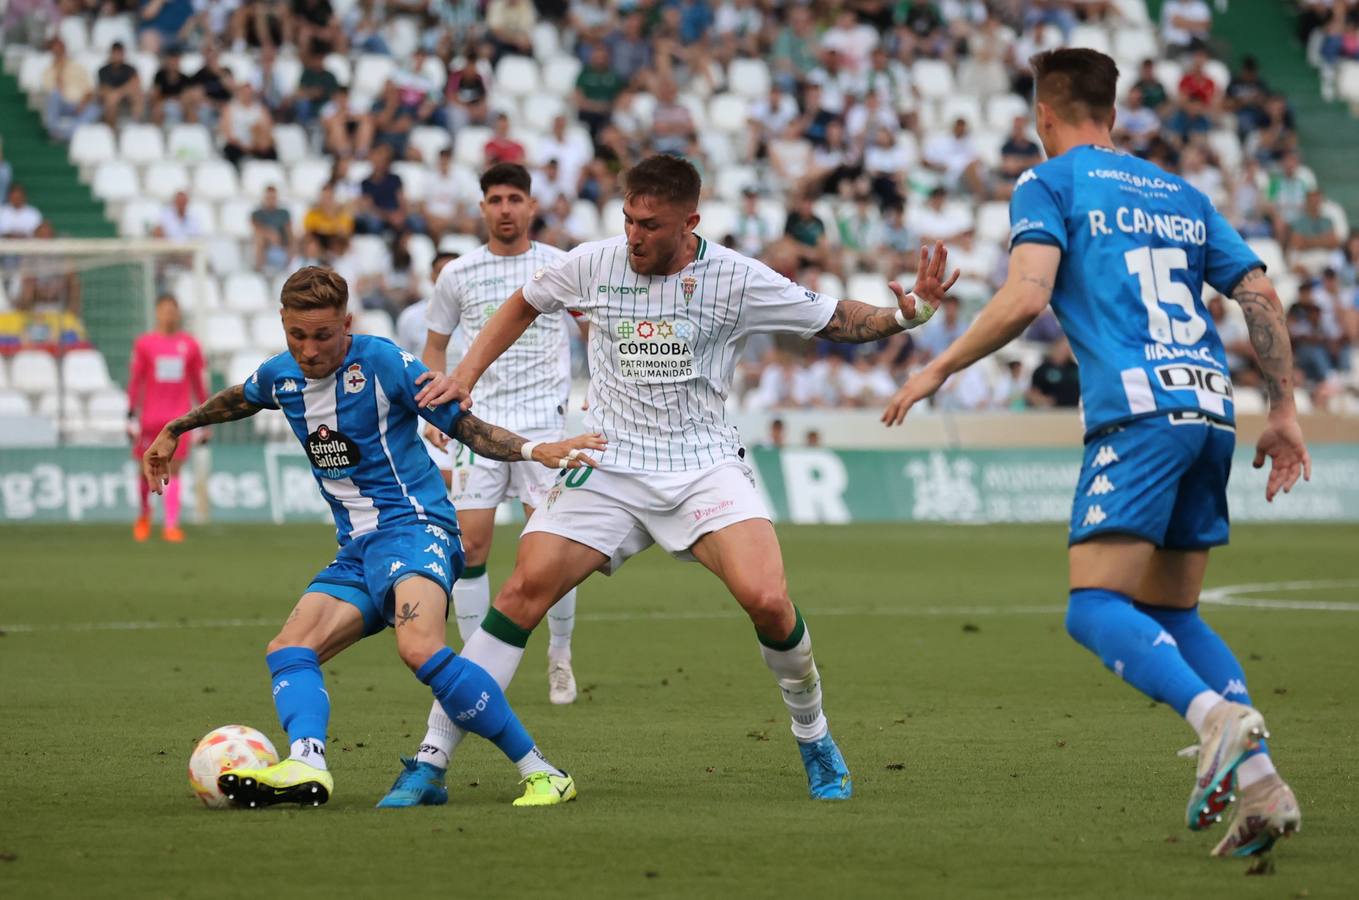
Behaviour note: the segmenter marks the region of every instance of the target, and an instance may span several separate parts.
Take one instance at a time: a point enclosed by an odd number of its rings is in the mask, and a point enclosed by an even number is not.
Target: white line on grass
[[[1204,590],[1200,597],[1201,602],[1218,605],[1263,609],[1359,612],[1359,602],[1294,600],[1281,598],[1242,596],[1270,592],[1286,592],[1345,588],[1359,589],[1359,579],[1343,579],[1339,580],[1308,580],[1258,583],[1223,586]]]

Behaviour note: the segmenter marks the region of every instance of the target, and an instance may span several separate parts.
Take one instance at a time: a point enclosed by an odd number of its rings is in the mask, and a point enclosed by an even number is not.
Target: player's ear
[[[686,234],[691,233],[697,228],[700,220],[700,216],[696,209],[687,216],[685,223],[685,230]]]
[[[346,311],[344,319],[344,332],[347,334],[352,334],[353,329],[352,328],[353,314]]]

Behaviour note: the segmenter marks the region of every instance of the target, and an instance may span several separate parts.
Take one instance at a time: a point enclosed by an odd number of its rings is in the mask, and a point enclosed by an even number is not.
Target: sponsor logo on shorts
[[[716,515],[729,509],[735,505],[735,501],[730,499],[725,499],[714,505],[693,511],[692,516],[693,522],[698,523],[711,518]]]
[[[550,489],[542,506],[543,509],[550,509],[561,495],[562,491],[562,486],[559,482]]]
[[[1087,492],[1087,496],[1098,495],[1103,495],[1111,493],[1115,490],[1115,486],[1110,480],[1107,475],[1099,474],[1092,482]]]
[[[1102,523],[1107,519],[1107,515],[1097,503],[1088,508],[1082,523],[1083,526],[1096,526]]]
[[[1114,463],[1119,462],[1119,457],[1112,447],[1108,445],[1102,445],[1096,453],[1093,466],[1100,467]]]

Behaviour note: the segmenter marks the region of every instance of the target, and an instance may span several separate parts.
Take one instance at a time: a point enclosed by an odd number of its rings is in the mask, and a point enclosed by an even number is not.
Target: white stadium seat
[[[332,52],[323,59],[323,67],[334,75],[341,86],[349,87],[352,79],[352,68],[348,58]]]
[[[136,199],[124,204],[119,220],[119,233],[121,237],[136,238],[147,237],[158,223],[163,204],[155,201],[143,199]]]
[[[977,209],[976,222],[977,238],[982,241],[999,243],[1008,242],[1010,224],[1008,203],[1001,201],[993,201],[980,204]]]
[[[214,358],[224,358],[247,349],[249,344],[243,321],[239,314],[220,310],[208,313],[200,319],[199,338],[206,354]]]
[[[411,258],[411,269],[422,277],[427,275],[437,254],[437,250],[432,239],[427,235],[412,232],[407,239],[407,250]]]
[[[403,191],[408,201],[415,202],[423,195],[426,181],[430,171],[424,164],[406,161],[402,161],[392,164],[392,171],[401,179]]]
[[[259,69],[257,61],[251,54],[243,52],[224,52],[219,56],[222,66],[227,69],[238,84],[249,83],[259,89]]]
[[[387,82],[396,72],[396,65],[392,57],[376,54],[362,54],[358,58],[353,70],[353,78],[349,89],[355,94],[376,97],[381,93]]]
[[[98,198],[106,202],[118,203],[132,200],[140,195],[140,186],[136,168],[130,163],[120,160],[111,160],[100,164],[96,169],[91,184],[91,192]]]
[[[210,270],[218,276],[224,276],[242,269],[244,264],[239,240],[231,237],[214,237],[207,242],[207,259]]]
[[[9,389],[0,389],[0,417],[11,416],[26,416],[32,413],[31,405],[25,395],[15,390]]]
[[[86,406],[88,425],[92,430],[110,435],[123,433],[127,420],[127,397],[121,391],[106,389],[93,394],[88,398]]]
[[[1269,273],[1281,273],[1287,270],[1282,248],[1277,240],[1270,238],[1252,238],[1247,240],[1247,243],[1256,255],[1266,266]]]
[[[883,307],[895,306],[896,302],[891,290],[887,286],[887,279],[881,275],[866,273],[856,273],[849,276],[845,288],[846,298]]]
[[[119,136],[119,156],[124,160],[137,165],[144,165],[161,160],[166,155],[163,136],[159,128],[153,125],[132,123],[122,127]]]
[[[262,350],[272,355],[287,349],[278,309],[273,309],[269,311],[256,313],[249,317],[249,335],[251,344],[258,350]]]
[[[61,376],[64,389],[69,392],[86,395],[109,388],[112,383],[104,357],[97,349],[74,349],[64,354],[61,363]]]
[[[84,424],[85,414],[85,406],[80,397],[70,394],[49,393],[37,398],[36,407],[37,414],[59,421],[67,431],[72,431]]]
[[[251,216],[256,206],[254,202],[242,199],[232,199],[222,204],[219,208],[219,226],[221,231],[232,238],[241,239],[253,238],[254,231]]]
[[[723,199],[734,202],[738,201],[744,189],[758,184],[758,176],[756,171],[752,166],[729,166],[717,172],[715,191],[716,195]]]
[[[543,65],[542,78],[544,89],[561,97],[568,97],[573,93],[582,65],[580,61],[573,56],[567,55],[560,55],[550,59]]]
[[[234,167],[222,158],[211,158],[197,165],[193,174],[193,195],[200,199],[216,201],[228,200],[239,197],[241,193],[238,176]]]
[[[501,58],[495,69],[495,87],[497,91],[503,91],[515,97],[527,96],[540,90],[540,83],[538,66],[531,58],[507,53]]]
[[[420,44],[420,29],[415,19],[409,16],[396,16],[389,22],[384,30],[386,42],[392,55],[399,59],[407,59]]]
[[[243,195],[255,201],[261,200],[267,187],[272,186],[278,188],[282,198],[287,198],[288,186],[286,172],[276,160],[248,159],[241,166],[241,187]]]
[[[175,162],[161,161],[149,165],[145,172],[145,194],[151,198],[168,202],[178,191],[188,191],[190,184],[188,172],[182,164]]]
[[[287,165],[295,163],[306,157],[309,152],[307,135],[302,126],[295,124],[276,124],[272,130],[275,146],[279,161]]]
[[[52,355],[44,351],[29,349],[16,352],[10,362],[10,382],[13,389],[29,395],[55,394],[59,385],[58,365]]]
[[[167,158],[186,164],[196,164],[217,156],[211,135],[205,126],[195,123],[181,123],[171,127],[168,134],[166,152]]]
[[[1013,93],[993,95],[987,99],[985,105],[985,113],[986,125],[993,130],[1004,132],[1008,134],[1013,125],[1013,120],[1017,117],[1028,117],[1029,113],[1028,103],[1024,99]]]
[[[567,113],[565,102],[557,95],[540,91],[527,96],[523,99],[523,118],[526,123],[530,123],[545,133],[550,131],[550,125],[556,117]]]
[[[1094,25],[1077,25],[1071,32],[1067,46],[1074,48],[1083,48],[1095,50],[1108,55],[1111,51],[1111,45],[1109,34],[1103,27]]]
[[[268,310],[270,306],[268,286],[264,278],[255,272],[241,271],[227,275],[224,280],[222,294],[226,309],[242,313],[254,313]]]
[[[732,61],[728,68],[728,85],[731,90],[753,100],[768,97],[771,85],[771,77],[767,63],[763,59],[753,58],[737,58]]]
[[[534,59],[550,59],[561,52],[561,39],[558,30],[559,26],[551,22],[542,21],[534,26],[531,36]]]
[[[77,54],[86,50],[90,42],[88,29],[85,21],[82,17],[74,15],[63,16],[57,27],[57,36],[60,37],[65,46],[68,53]]]
[[[742,134],[750,129],[749,99],[743,95],[728,93],[713,96],[708,105],[708,117],[711,128],[733,134]]]
[[[947,62],[933,59],[919,59],[912,66],[912,77],[914,85],[921,96],[928,99],[941,99],[950,95],[954,89],[953,71]]]
[[[420,154],[425,164],[434,165],[441,150],[452,145],[452,139],[447,129],[431,126],[419,126],[411,130],[410,142]]]
[[[381,237],[374,235],[355,235],[352,240],[351,245],[356,257],[360,274],[372,274],[385,272],[388,268],[390,263],[390,253],[385,242]]]
[[[114,159],[118,154],[112,129],[104,123],[89,123],[77,127],[73,133],[68,152],[70,161],[78,166],[91,166]]]
[[[90,48],[106,54],[113,43],[120,42],[128,49],[136,47],[137,42],[131,15],[100,16],[95,20],[90,38]]]
[[[355,328],[357,332],[390,339],[395,339],[395,328],[391,317],[385,310],[364,310],[356,317]]]
[[[443,236],[440,240],[438,246],[439,251],[443,253],[455,253],[459,255],[465,255],[477,249],[480,245],[479,239],[474,235],[450,233]]]
[[[482,126],[466,126],[457,131],[454,141],[454,159],[458,163],[479,171],[484,167],[484,146],[493,134],[490,129]]]
[[[254,350],[243,350],[232,354],[222,370],[226,382],[233,385],[244,384],[254,373],[266,358]]]
[[[330,180],[332,165],[328,160],[320,158],[306,158],[294,164],[291,170],[288,182],[291,196],[310,202],[315,200],[321,190]]]
[[[51,53],[46,51],[31,52],[24,56],[20,64],[19,75],[19,84],[24,93],[31,95],[37,95],[41,90],[44,77],[51,64]]]
[[[200,279],[191,272],[184,272],[174,280],[172,292],[188,316],[194,316],[200,313],[207,313],[220,308],[221,304],[216,277],[206,275]]]
[[[1150,58],[1155,59],[1161,54],[1156,39],[1155,33],[1149,29],[1120,27],[1115,30],[1113,38],[1113,54],[1122,67],[1135,66],[1140,65],[1143,60]]]
[[[955,94],[945,99],[941,105],[941,117],[945,125],[951,128],[954,121],[959,118],[966,120],[970,127],[974,130],[981,126],[983,120],[981,102],[976,96],[964,94]],[[1007,122],[1006,131],[1010,127]]]

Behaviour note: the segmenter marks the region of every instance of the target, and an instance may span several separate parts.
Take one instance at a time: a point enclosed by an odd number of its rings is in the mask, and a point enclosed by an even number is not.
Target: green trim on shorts
[[[472,579],[481,577],[485,575],[487,570],[487,566],[484,564],[475,566],[468,566],[462,571],[461,579]]]
[[[757,630],[757,637],[761,644],[770,649],[782,652],[790,650],[797,646],[801,641],[806,631],[806,626],[802,614],[795,606],[796,621],[791,633],[786,639],[779,641],[768,639]]]
[[[530,637],[531,631],[520,627],[497,609],[491,607],[481,624],[481,628],[492,636],[506,643],[519,648],[525,648]]]

